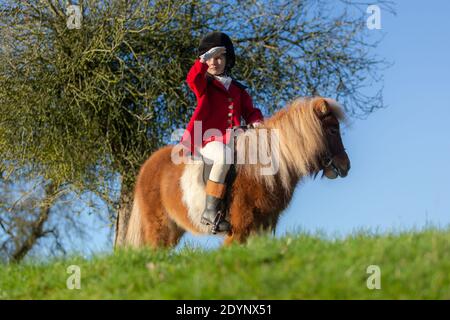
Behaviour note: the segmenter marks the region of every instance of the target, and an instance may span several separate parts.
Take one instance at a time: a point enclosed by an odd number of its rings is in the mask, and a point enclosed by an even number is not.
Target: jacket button
[[[229,105],[228,107],[229,109],[233,109],[233,105]]]
[[[233,98],[229,97],[228,100],[230,102],[234,101],[233,100]]]
[[[231,117],[232,115],[232,113],[228,113],[228,116]]]

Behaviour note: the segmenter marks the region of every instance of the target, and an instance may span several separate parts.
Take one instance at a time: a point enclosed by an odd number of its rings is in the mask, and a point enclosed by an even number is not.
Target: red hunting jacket
[[[228,128],[241,125],[241,115],[248,124],[264,120],[261,111],[253,106],[252,99],[246,91],[244,86],[233,79],[228,90],[215,78],[207,75],[208,65],[197,59],[187,75],[187,83],[196,96],[197,100],[197,105],[180,142],[193,154],[199,155],[197,148],[205,146],[208,142],[216,140],[224,143],[228,143],[230,138],[230,132]],[[201,121],[201,132],[200,139],[194,139],[194,121]],[[213,128],[218,129],[220,134],[209,135],[204,137],[205,131]],[[199,128],[197,123],[195,129]]]

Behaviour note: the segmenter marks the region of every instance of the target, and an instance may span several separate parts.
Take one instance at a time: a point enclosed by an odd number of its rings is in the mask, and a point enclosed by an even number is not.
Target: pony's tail
[[[133,203],[132,210],[127,229],[125,240],[125,246],[128,247],[138,248],[144,244],[143,237],[142,223],[141,214],[137,197],[135,197]]]

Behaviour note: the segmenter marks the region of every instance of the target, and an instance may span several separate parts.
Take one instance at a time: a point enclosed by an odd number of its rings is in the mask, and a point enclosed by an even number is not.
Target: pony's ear
[[[313,107],[317,115],[321,118],[322,118],[330,113],[330,107],[327,101],[323,98],[319,98],[315,99]]]

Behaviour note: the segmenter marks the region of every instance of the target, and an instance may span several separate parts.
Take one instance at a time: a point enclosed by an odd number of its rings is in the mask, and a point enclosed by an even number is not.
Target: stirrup
[[[219,226],[222,221],[226,221],[225,219],[225,215],[223,214],[221,210],[218,210],[216,214],[212,223],[211,222],[211,221],[202,216],[201,219],[201,223],[208,226],[213,226],[211,227],[211,231],[214,235],[215,234],[220,230],[218,230]]]
[[[219,226],[222,221],[224,221],[228,223],[225,219],[225,214],[222,210],[218,210],[218,211],[215,217],[214,222],[212,226],[211,231],[212,234],[217,234],[215,233],[219,232]]]

